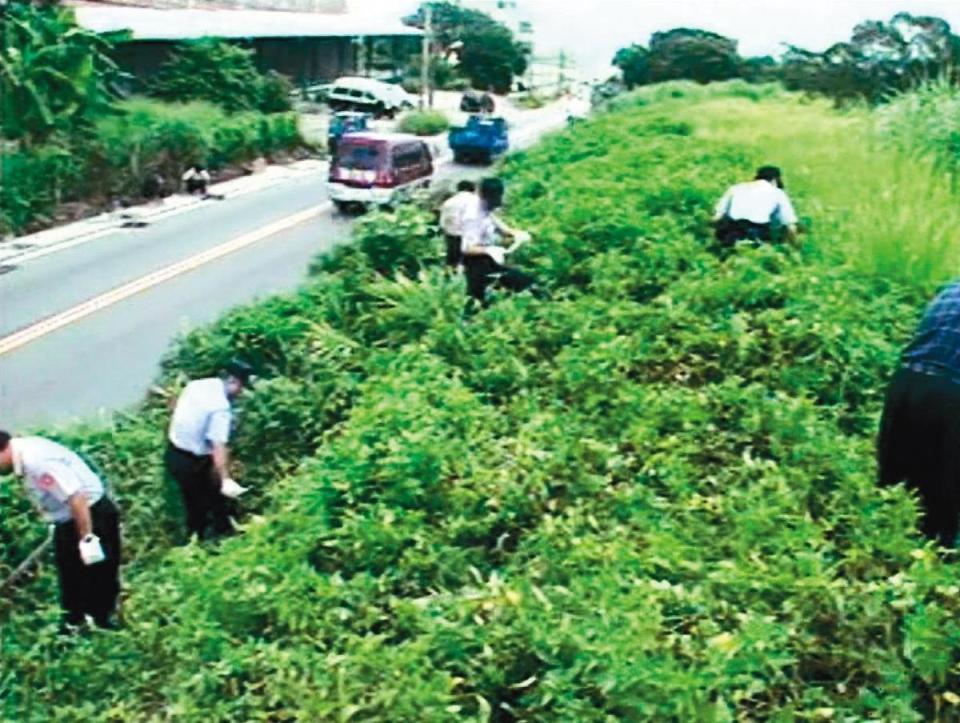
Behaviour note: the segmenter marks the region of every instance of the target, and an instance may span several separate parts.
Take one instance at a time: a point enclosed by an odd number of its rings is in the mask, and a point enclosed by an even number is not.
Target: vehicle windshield
[[[341,168],[351,170],[378,170],[381,155],[380,148],[376,146],[344,143],[337,151],[337,165]]]

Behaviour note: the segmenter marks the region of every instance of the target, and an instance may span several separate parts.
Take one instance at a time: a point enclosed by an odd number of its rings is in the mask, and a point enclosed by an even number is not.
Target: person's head
[[[7,473],[11,471],[13,467],[13,455],[11,441],[11,435],[4,430],[0,430],[0,473]]]
[[[253,370],[251,366],[240,360],[233,360],[225,366],[223,375],[226,391],[228,398],[233,399],[240,395],[245,388],[252,386]]]
[[[782,178],[782,174],[780,168],[772,165],[766,165],[761,167],[757,170],[755,180],[761,180],[766,181],[775,185],[779,188],[783,188],[784,186]]]
[[[461,180],[457,185],[457,192],[460,193],[464,192],[468,193],[472,193],[476,191],[476,185],[473,181],[467,180]]]
[[[499,208],[503,205],[503,198],[505,191],[505,186],[501,179],[494,177],[482,179],[479,190],[479,194],[487,210],[491,212]]]

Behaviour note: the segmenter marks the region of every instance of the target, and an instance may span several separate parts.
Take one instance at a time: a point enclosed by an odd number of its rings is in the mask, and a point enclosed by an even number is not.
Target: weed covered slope
[[[744,249],[722,259],[708,251],[704,218],[735,168],[756,165],[750,124],[740,126],[744,143],[714,138],[700,125],[722,121],[723,108],[677,97],[667,104],[626,107],[559,135],[507,162],[513,213],[539,240],[523,252],[555,295],[551,302],[506,297],[465,323],[461,281],[440,271],[441,241],[414,208],[360,223],[357,244],[322,262],[300,293],[238,312],[188,341],[167,363],[170,371],[205,372],[236,343],[266,367],[272,379],[247,403],[248,469],[261,471],[258,511],[244,534],[212,552],[191,545],[161,553],[130,570],[124,632],[58,643],[32,610],[11,612],[2,637],[4,713],[19,720],[71,719],[294,720],[577,720],[827,718],[928,719],[951,707],[960,642],[957,572],[914,535],[915,505],[903,491],[875,488],[872,440],[882,388],[918,310],[917,292],[856,271],[830,250],[830,236],[814,235],[803,253],[774,248]],[[793,99],[723,98],[727,111],[744,118]],[[829,226],[830,214],[802,186],[795,201],[814,212],[815,230]],[[416,257],[427,261],[416,277],[384,277],[374,269],[413,268]]]

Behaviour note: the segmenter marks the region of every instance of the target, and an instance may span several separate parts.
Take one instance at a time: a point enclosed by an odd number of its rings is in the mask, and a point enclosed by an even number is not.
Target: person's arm
[[[521,234],[526,233],[510,226],[505,222],[496,214],[492,214],[491,218],[496,228],[502,235],[514,238]]]
[[[74,522],[78,538],[78,540],[82,540],[88,535],[92,534],[93,530],[90,512],[89,502],[86,497],[82,492],[76,492],[67,501],[71,511],[71,515]]]
[[[230,469],[230,458],[228,446],[231,431],[232,415],[228,409],[221,409],[211,414],[207,424],[206,437],[211,446],[214,469],[218,475],[221,481],[231,478]]]
[[[214,443],[212,447],[212,456],[214,468],[221,481],[231,479],[230,468],[230,462],[229,447],[224,443]]]
[[[781,192],[781,199],[776,212],[779,222],[784,226],[786,237],[790,242],[795,242],[797,238],[798,226],[798,219],[796,213],[790,200],[785,192]]]
[[[729,214],[732,197],[732,188],[726,191],[716,205],[713,220],[714,222],[719,221]]]

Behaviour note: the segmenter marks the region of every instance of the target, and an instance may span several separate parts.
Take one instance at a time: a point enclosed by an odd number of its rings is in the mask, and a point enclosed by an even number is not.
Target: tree
[[[112,43],[123,35],[102,36],[78,27],[73,9],[51,6],[37,6],[14,1],[0,11],[0,107],[3,137],[28,145],[45,140],[57,132],[74,133],[90,125],[94,118],[108,109],[114,97],[110,86],[122,75],[108,55]]]
[[[654,33],[651,38],[648,57],[650,80],[654,82],[676,79],[687,79],[705,83],[733,78],[739,75],[741,64],[736,41],[718,34],[698,29],[678,28],[665,32]]]
[[[406,24],[420,28],[425,26],[425,12],[427,5],[431,7],[435,49],[445,56],[457,55],[460,61],[460,70],[470,81],[473,86],[479,88],[492,88],[498,92],[504,93],[510,90],[514,77],[523,74],[526,70],[528,49],[516,40],[509,28],[484,13],[448,2],[431,2],[420,7],[417,13],[405,19]]]
[[[634,44],[626,48],[620,49],[614,57],[612,64],[621,70],[624,83],[628,90],[640,85],[644,85],[650,82],[649,51],[641,45]]]
[[[246,110],[259,110],[267,112],[291,109],[289,96],[283,94],[289,91],[289,84],[276,76],[263,76],[256,68],[251,51],[214,38],[183,42],[161,69],[157,79],[150,88],[151,94],[164,99],[174,101],[204,100],[218,105],[231,112]]]
[[[880,102],[893,93],[909,89],[923,80],[942,76],[957,82],[956,66],[960,58],[960,38],[953,34],[948,23],[942,19],[899,13],[888,22],[868,21],[859,24],[854,28],[850,40],[835,44],[819,55],[793,46],[786,52],[783,63],[785,84],[791,89],[824,94],[841,103],[862,99],[872,103]]]

